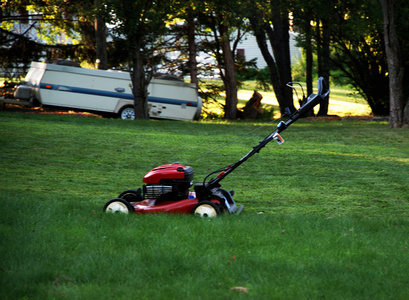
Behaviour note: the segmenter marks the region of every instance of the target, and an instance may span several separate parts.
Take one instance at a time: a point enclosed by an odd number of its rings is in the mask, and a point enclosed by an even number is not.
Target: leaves
[[[241,286],[237,287],[232,287],[231,290],[234,291],[242,292],[243,293],[248,294],[248,289],[244,287],[240,287]]]

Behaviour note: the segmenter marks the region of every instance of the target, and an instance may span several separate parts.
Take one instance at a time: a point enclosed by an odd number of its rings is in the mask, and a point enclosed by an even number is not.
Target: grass
[[[103,204],[124,190],[141,186],[143,175],[157,165],[178,161],[195,167],[195,180],[200,181],[208,172],[238,160],[273,129],[273,124],[206,156],[208,152],[254,129],[260,125],[246,122],[217,122],[127,121],[55,115],[29,115],[0,112],[0,194],[1,202],[0,235],[0,290],[3,299],[303,299],[307,298],[354,299],[407,299],[409,295],[408,263],[409,259],[409,187],[409,131],[389,129],[386,122],[335,121],[327,122],[299,121],[281,134],[286,141],[283,145],[270,144],[223,181],[223,188],[236,190],[235,201],[245,205],[244,213],[208,220],[182,215],[107,215],[102,213]]]

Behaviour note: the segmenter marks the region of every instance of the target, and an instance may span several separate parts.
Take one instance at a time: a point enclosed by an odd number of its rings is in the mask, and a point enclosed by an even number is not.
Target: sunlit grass
[[[340,117],[353,116],[368,116],[372,115],[370,107],[363,98],[351,89],[343,87],[331,87],[330,102],[329,104],[328,115],[336,115]],[[279,110],[279,106],[273,91],[264,91],[258,90],[258,92],[262,94],[263,98],[262,103],[263,107],[267,109],[274,108],[274,117],[278,118],[280,114]],[[243,85],[243,88],[238,91],[239,108],[243,107],[245,104],[251,97],[256,87],[255,82],[249,81]],[[223,115],[223,113],[221,109],[215,106],[211,106],[209,110],[213,113]],[[298,101],[294,93],[294,102],[296,107],[299,108]],[[297,90],[299,97],[303,96],[301,90]],[[316,114],[319,109],[318,105],[315,110]],[[316,86],[314,86],[314,91],[316,91]],[[222,98],[218,99],[223,102]],[[304,90],[306,93],[306,89],[304,86]]]

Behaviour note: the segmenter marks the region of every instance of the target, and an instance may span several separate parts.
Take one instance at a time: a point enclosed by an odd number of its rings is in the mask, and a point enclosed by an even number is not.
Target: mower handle
[[[329,95],[330,91],[325,86],[325,82],[323,77],[319,77],[319,78],[317,82],[317,90],[318,90],[317,94],[312,94],[308,96],[306,103],[300,107],[297,111],[292,114],[286,122],[280,122],[277,127],[277,133],[280,133],[297,120],[311,110],[326,97]]]
[[[206,185],[205,181],[204,184],[205,188],[209,190],[216,187],[220,187],[219,182],[222,180],[239,166],[252,156],[257,153],[271,141],[273,140],[277,140],[277,135],[282,142],[283,140],[279,137],[279,133],[283,131],[289,127],[293,123],[312,109],[326,97],[330,94],[330,90],[325,88],[325,82],[323,77],[319,77],[317,83],[317,87],[318,91],[317,94],[312,94],[308,96],[306,103],[291,115],[286,122],[282,121],[277,125],[277,129],[269,135],[256,146],[248,153],[237,162],[225,168],[217,177],[210,180]],[[216,173],[217,171],[208,174],[210,175]]]
[[[330,91],[327,86],[325,81],[323,77],[319,77],[318,81],[317,82],[318,96],[319,94],[322,98],[326,98],[329,95]]]
[[[324,87],[324,79],[323,77],[319,77],[318,82],[317,80],[317,85],[318,93],[319,95],[323,95],[322,94]]]

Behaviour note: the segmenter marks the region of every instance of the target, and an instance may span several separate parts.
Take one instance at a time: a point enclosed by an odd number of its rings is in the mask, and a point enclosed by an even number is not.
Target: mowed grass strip
[[[246,205],[242,215],[227,215],[211,220],[199,219],[189,215],[107,215],[102,213],[103,204],[124,190],[141,186],[143,175],[157,165],[178,161],[195,167],[195,181],[201,181],[207,173],[238,160],[270,132],[275,126],[268,126],[210,154],[205,154],[256,128],[262,124],[235,122],[218,122],[125,121],[64,116],[49,116],[0,113],[0,193],[2,212],[0,220],[0,288],[3,299],[188,299],[283,299],[306,298],[374,299],[405,299],[409,297],[409,279],[407,275],[409,256],[409,193],[407,181],[409,174],[409,130],[390,130],[385,122],[351,122],[343,121],[321,122],[299,121],[282,133],[285,143],[280,146],[272,142],[222,182],[224,188],[236,190],[236,203]]]

